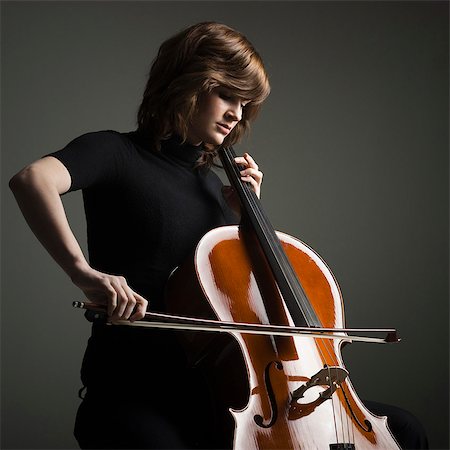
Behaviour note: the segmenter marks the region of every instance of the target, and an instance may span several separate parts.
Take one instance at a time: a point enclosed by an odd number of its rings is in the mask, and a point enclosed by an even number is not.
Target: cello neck
[[[236,155],[231,147],[219,149],[219,155],[228,178],[231,184],[237,193],[241,204],[242,214],[247,220],[253,230],[270,267],[279,289],[294,322],[295,326],[320,327],[321,324],[298,278],[281,244],[275,231],[261,205],[260,201],[248,183],[243,183],[240,178],[240,169],[234,161]]]

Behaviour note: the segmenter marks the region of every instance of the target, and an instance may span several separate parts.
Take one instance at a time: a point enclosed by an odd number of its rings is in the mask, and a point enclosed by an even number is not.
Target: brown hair
[[[252,101],[243,109],[242,119],[225,139],[222,145],[229,146],[239,141],[248,130],[251,122],[256,118],[262,103],[270,93],[268,77],[261,58],[247,38],[239,32],[223,24],[212,22],[203,22],[185,29],[167,40],[162,44],[156,57],[152,64],[143,99],[138,112],[138,131],[151,140],[155,149],[160,149],[160,142],[174,133],[179,134],[185,142],[190,121],[196,111],[198,100],[200,95],[222,85],[239,98]],[[205,153],[203,163],[211,165],[217,149],[212,147]]]

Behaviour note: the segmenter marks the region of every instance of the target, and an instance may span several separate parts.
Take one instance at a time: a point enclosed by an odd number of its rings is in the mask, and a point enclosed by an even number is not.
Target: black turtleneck
[[[72,177],[71,191],[82,188],[87,224],[89,258],[91,266],[104,272],[125,276],[130,286],[149,300],[150,309],[157,310],[163,308],[162,299],[165,282],[173,269],[181,264],[203,235],[212,228],[233,222],[233,216],[223,200],[221,193],[222,183],[213,171],[193,167],[204,150],[201,146],[182,144],[178,136],[161,142],[161,151],[151,151],[146,141],[137,132],[121,133],[113,131],[101,131],[83,135],[71,142],[63,149],[50,155],[57,158],[66,166]]]
[[[78,137],[61,150],[51,154],[65,165],[72,177],[71,191],[82,189],[86,216],[90,266],[104,272],[124,276],[131,287],[149,300],[149,310],[164,310],[163,292],[167,280],[172,270],[184,261],[203,235],[210,229],[236,221],[234,215],[226,205],[221,194],[222,183],[213,171],[195,168],[195,164],[203,151],[202,147],[183,144],[175,137],[162,142],[160,151],[152,151],[145,140],[135,132],[123,133],[112,131],[100,131],[86,134]],[[142,389],[142,380],[146,385],[135,398],[149,396],[153,405],[160,396],[164,404],[173,387],[171,380],[186,363],[177,339],[177,332],[162,330],[121,326],[108,326],[101,320],[94,322],[91,336],[83,361],[81,376],[91,398],[116,392],[118,379],[121,389],[138,379]]]

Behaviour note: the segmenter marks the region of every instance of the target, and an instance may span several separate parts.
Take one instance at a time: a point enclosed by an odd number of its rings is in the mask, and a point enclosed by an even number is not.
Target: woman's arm
[[[128,286],[125,278],[102,273],[90,267],[69,225],[60,196],[69,190],[71,183],[71,177],[65,166],[57,159],[53,157],[45,157],[24,168],[11,179],[9,185],[26,220],[32,230],[42,244],[54,259],[67,274],[75,285],[81,289],[89,300],[102,303],[108,305],[108,313],[112,321],[123,319],[137,320],[144,317],[148,302]]]

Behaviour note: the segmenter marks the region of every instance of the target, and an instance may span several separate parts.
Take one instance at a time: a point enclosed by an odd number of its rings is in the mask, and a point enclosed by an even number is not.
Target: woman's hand
[[[260,198],[261,186],[263,177],[263,173],[259,169],[257,164],[249,154],[245,153],[243,156],[234,158],[236,163],[246,167],[240,172],[241,176],[241,180],[249,182],[257,197]],[[241,213],[241,208],[239,199],[234,189],[230,186],[223,186],[222,193],[228,205],[236,214],[240,219]]]
[[[252,157],[246,152],[243,156],[235,158],[235,162],[246,167],[240,172],[242,181],[249,182],[251,185],[258,198],[260,198],[261,186],[263,177],[263,173],[259,170],[258,166]]]
[[[147,309],[148,301],[129,287],[126,280],[123,276],[118,276],[106,274],[89,267],[78,271],[71,277],[74,284],[83,291],[87,299],[95,303],[106,305],[108,315],[112,323],[121,320],[126,320],[135,321],[143,318]]]

